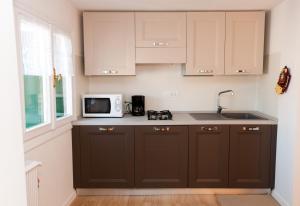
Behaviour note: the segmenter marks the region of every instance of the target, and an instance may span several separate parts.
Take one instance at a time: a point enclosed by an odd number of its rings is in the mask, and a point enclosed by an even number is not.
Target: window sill
[[[24,136],[24,140],[25,142],[30,140],[36,137],[44,134],[50,131],[51,131],[52,127],[51,129],[51,124],[49,123],[45,123],[47,124],[43,124],[29,129],[25,129]]]
[[[62,134],[66,132],[71,130],[72,129],[72,125],[71,122],[69,122],[60,127],[55,128],[57,129],[52,129],[47,132],[34,137],[35,138],[28,139],[24,141],[24,151],[25,153],[30,151],[52,140],[58,137]]]
[[[75,120],[74,115],[70,115],[57,119],[54,125],[48,124],[42,125],[38,127],[33,128],[26,131],[25,130],[24,137],[24,151],[27,152],[55,138],[61,134],[67,131],[72,129],[72,125],[71,122]]]
[[[55,126],[55,128],[64,126],[64,125],[69,123],[75,120],[74,115],[69,115],[56,119]]]
[[[62,127],[67,124],[70,123],[75,120],[74,115],[70,115],[66,116],[58,119],[57,118],[55,123],[53,126],[49,123],[43,124],[29,129],[25,129],[24,136],[24,142],[28,141],[34,138],[47,133],[60,127]]]

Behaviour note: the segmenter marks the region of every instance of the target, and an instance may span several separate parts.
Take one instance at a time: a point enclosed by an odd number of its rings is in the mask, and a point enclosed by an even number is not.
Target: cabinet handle
[[[105,128],[101,127],[100,126],[99,131],[106,132],[112,132],[116,129],[113,127]]]
[[[107,131],[109,129],[100,127],[98,130],[101,131]]]
[[[213,73],[213,70],[198,70],[198,73]]]
[[[153,127],[153,131],[157,132],[160,131],[160,128],[156,127]]]
[[[109,74],[111,72],[108,70],[103,70],[102,73],[105,74]]]
[[[170,45],[166,42],[154,42],[153,45],[156,46],[167,46]]]
[[[110,70],[110,73],[113,74],[117,74],[119,72],[116,70]]]
[[[236,70],[236,73],[247,73],[247,71],[242,69],[238,70]]]
[[[216,126],[212,127],[208,127],[202,126],[201,129],[201,131],[212,131],[210,132],[218,131],[218,127]]]
[[[153,131],[156,132],[161,132],[159,131],[165,132],[169,132],[170,131],[170,127],[163,127],[161,128],[157,127],[153,127]]]
[[[115,128],[113,127],[111,127],[107,129],[109,132],[113,132]]]
[[[170,131],[170,127],[165,127],[160,129],[162,130],[160,131],[165,132],[169,132]]]
[[[242,127],[243,131],[260,131],[260,127],[243,127],[243,129]]]

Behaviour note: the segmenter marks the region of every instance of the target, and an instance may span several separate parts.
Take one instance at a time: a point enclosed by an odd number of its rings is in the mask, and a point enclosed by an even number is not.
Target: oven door
[[[110,117],[112,108],[111,98],[88,97],[84,97],[86,98],[83,98],[83,116],[86,117]]]

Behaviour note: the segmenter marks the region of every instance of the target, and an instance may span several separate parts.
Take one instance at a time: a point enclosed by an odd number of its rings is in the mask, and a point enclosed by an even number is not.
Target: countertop
[[[173,112],[173,120],[147,120],[147,116],[137,117],[127,114],[125,114],[123,118],[81,118],[73,122],[73,125],[77,126],[80,125],[243,125],[247,124],[248,125],[277,125],[277,119],[262,113],[255,111],[237,111],[240,112],[245,112],[254,114],[261,117],[266,118],[263,120],[195,120],[189,113],[200,113],[202,112],[198,112],[192,111],[194,112]],[[207,113],[206,111],[202,113]],[[234,112],[233,110],[229,112]]]

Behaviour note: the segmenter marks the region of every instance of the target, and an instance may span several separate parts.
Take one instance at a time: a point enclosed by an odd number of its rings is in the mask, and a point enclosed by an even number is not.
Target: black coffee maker
[[[136,95],[132,96],[132,115],[135,116],[144,116],[145,114],[145,96],[139,95]]]

